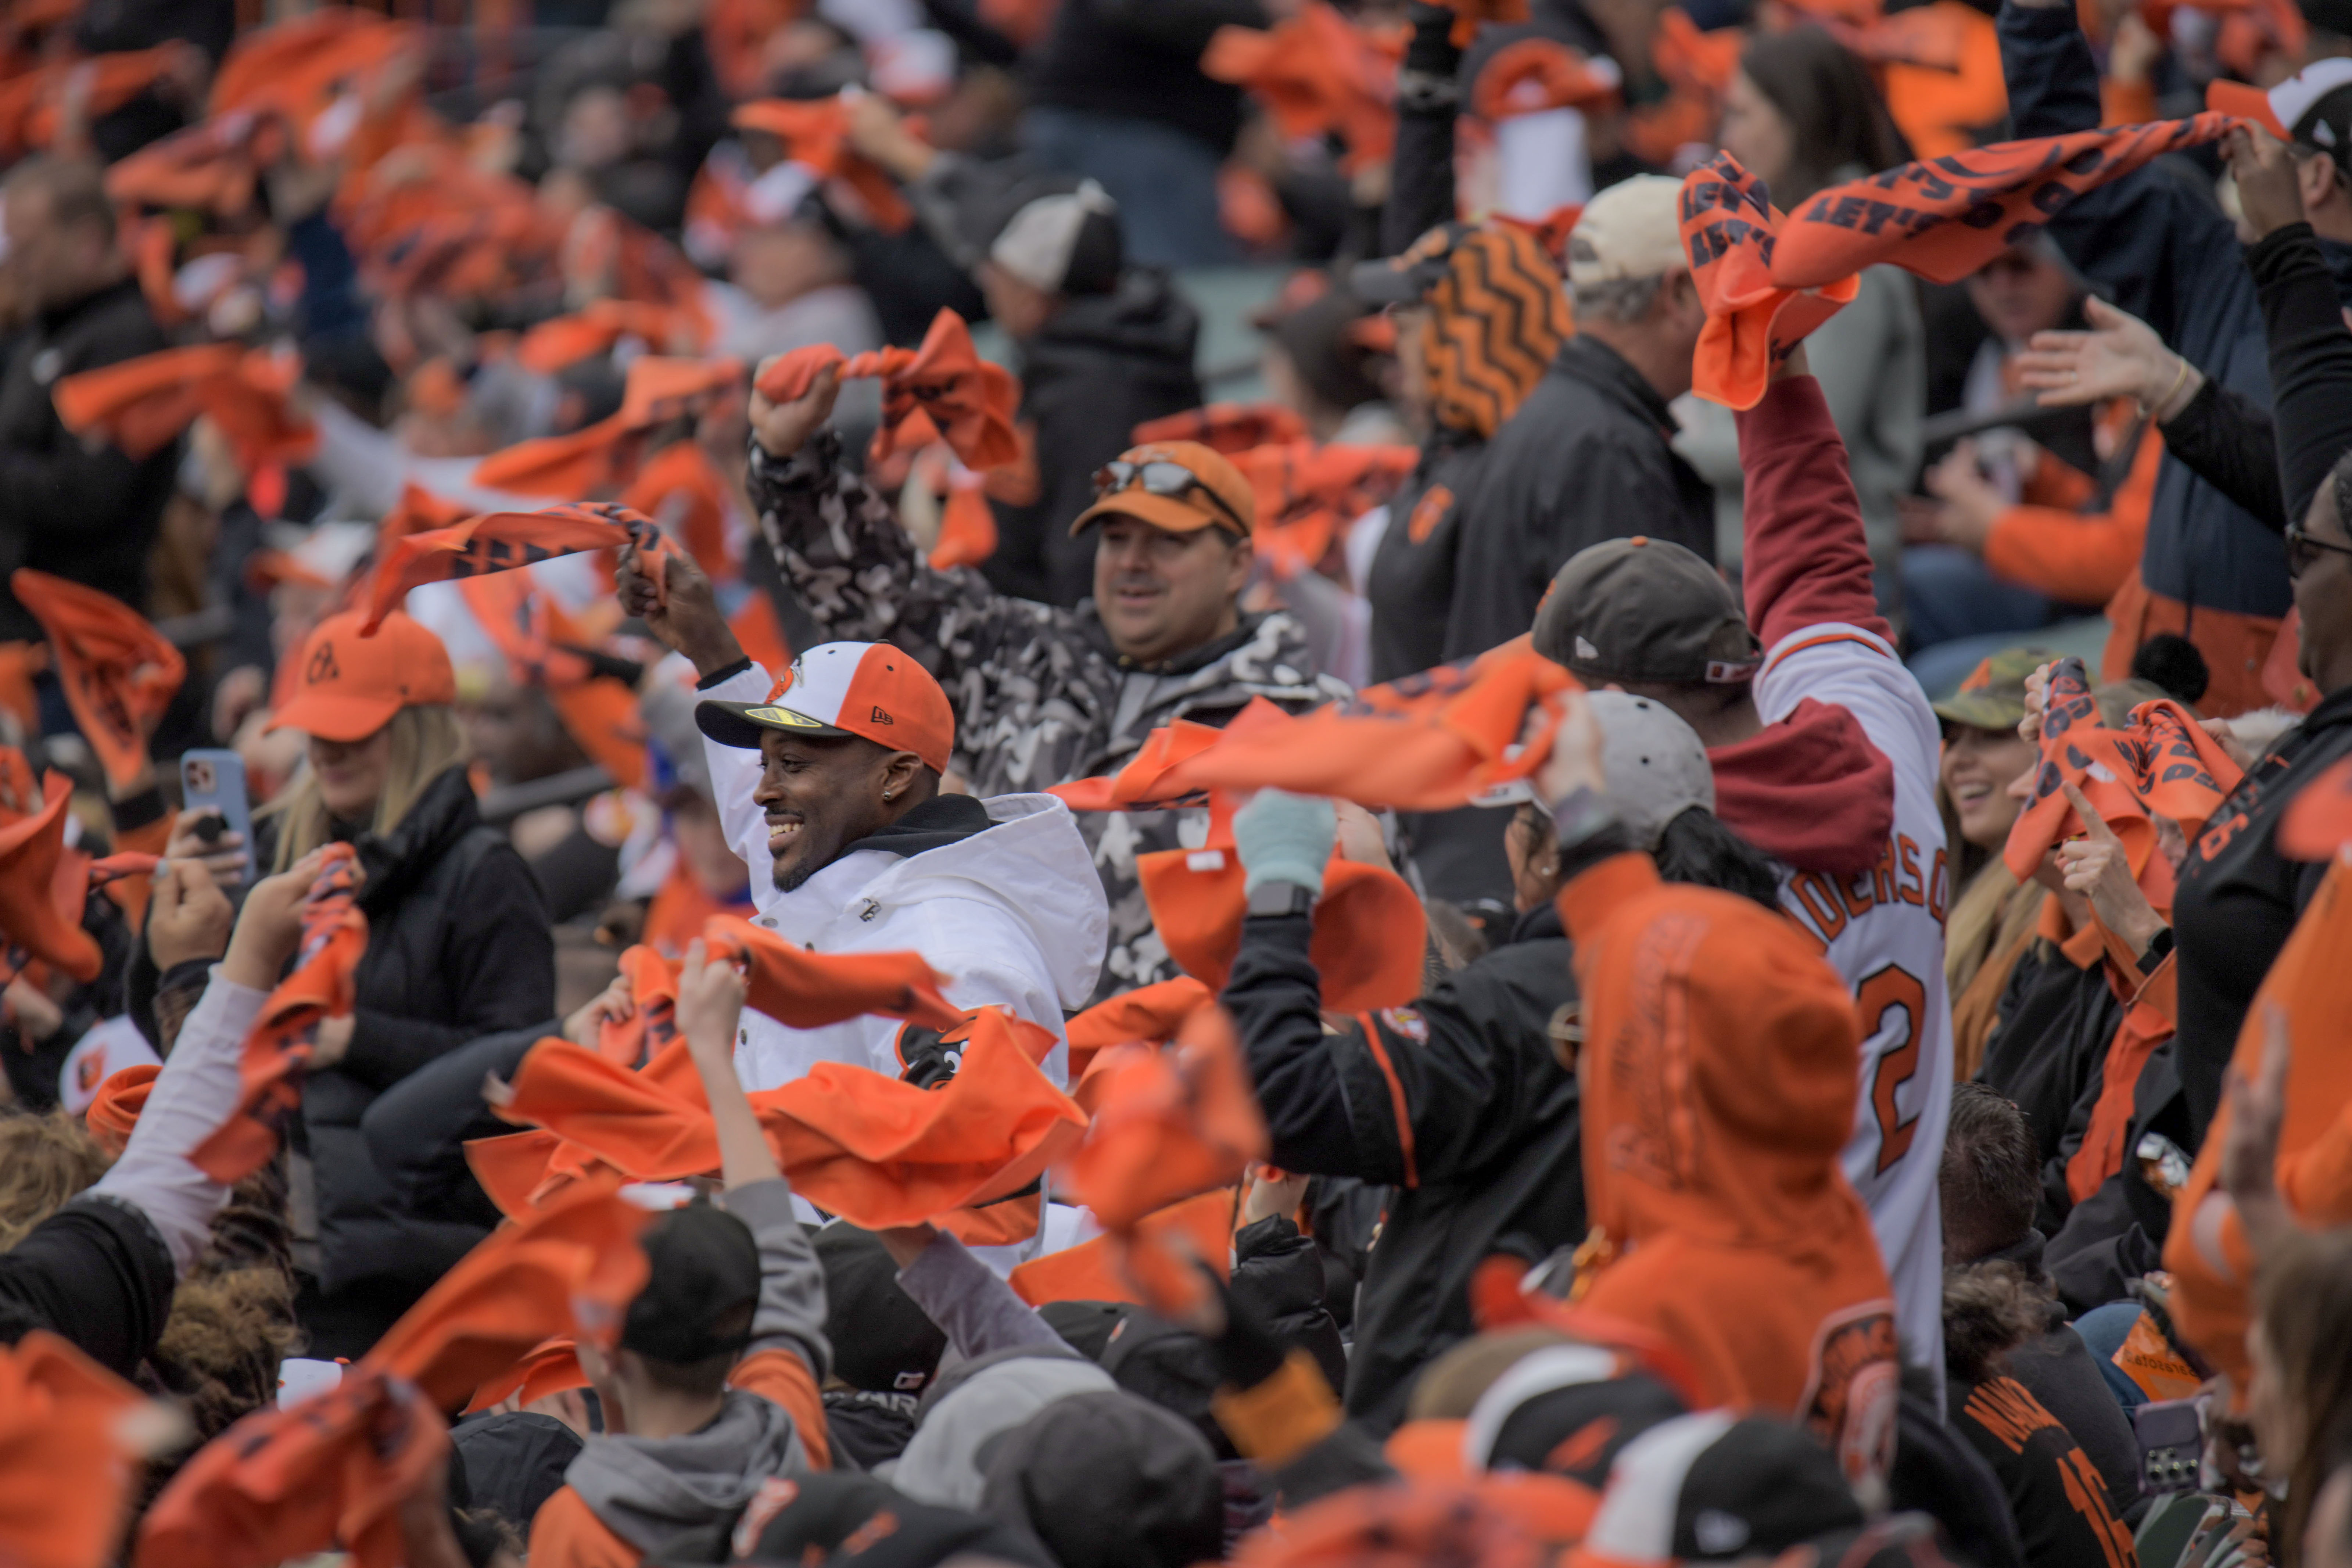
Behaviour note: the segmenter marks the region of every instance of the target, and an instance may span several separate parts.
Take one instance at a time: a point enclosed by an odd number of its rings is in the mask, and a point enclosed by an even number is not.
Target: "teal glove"
[[[1260,789],[1235,815],[1233,824],[1238,855],[1245,870],[1244,896],[1254,894],[1264,882],[1278,880],[1303,887],[1319,898],[1324,870],[1337,841],[1337,821],[1334,805],[1328,797],[1295,795],[1274,788]]]

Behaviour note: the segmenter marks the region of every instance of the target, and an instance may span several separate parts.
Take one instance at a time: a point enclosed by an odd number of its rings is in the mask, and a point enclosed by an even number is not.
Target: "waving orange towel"
[[[575,1342],[567,1337],[555,1337],[541,1342],[504,1372],[487,1378],[476,1390],[463,1414],[473,1415],[512,1398],[525,1407],[551,1394],[589,1385],[589,1380],[579,1364]]]
[[[877,227],[888,234],[901,233],[910,226],[914,214],[887,174],[849,146],[846,103],[837,95],[814,100],[758,100],[737,106],[730,120],[737,127],[772,135],[784,143],[784,156],[823,178],[839,178],[851,186],[866,205]]]
[[[1197,442],[1229,457],[1262,446],[1306,440],[1309,434],[1302,418],[1287,406],[1268,402],[1246,403],[1220,402],[1139,424],[1130,432],[1130,442],[1137,445],[1181,441]]]
[[[113,596],[48,574],[20,568],[11,574],[11,589],[42,624],[58,677],[79,727],[116,787],[128,788],[149,765],[148,737],[185,678],[185,658],[143,616]]]
[[[960,1026],[966,1016],[939,994],[945,980],[915,952],[821,954],[804,951],[767,930],[734,916],[717,916],[705,928],[714,956],[727,955],[747,965],[748,1006],[793,1028],[814,1028],[869,1014],[898,1017],[944,1029]]]
[[[294,969],[268,998],[242,1046],[239,1101],[226,1121],[191,1152],[190,1161],[215,1180],[228,1185],[244,1179],[277,1155],[287,1125],[300,1108],[304,1071],[312,1054],[318,1027],[329,1017],[349,1016],[354,1007],[353,977],[368,941],[367,920],[355,905],[359,874],[356,853],[348,844],[329,845],[326,858],[306,899]]]
[[[98,1364],[64,1339],[45,1330],[34,1330],[11,1347],[0,1347],[0,1560],[19,1568],[94,1568],[114,1561],[136,1468],[123,1424],[143,1399],[137,1389]]]
[[[97,978],[103,963],[97,942],[80,927],[79,885],[73,889],[74,907],[68,912],[59,895],[60,868],[67,853],[64,837],[72,781],[64,773],[51,771],[43,781],[42,807],[0,826],[0,931],[11,945],[85,982]]]
[[[210,417],[226,437],[240,467],[249,473],[263,465],[301,460],[315,447],[315,430],[292,410],[289,398],[302,366],[291,353],[244,349],[234,343],[214,343],[159,352],[58,378],[51,394],[61,422],[75,435],[105,437],[135,459],[143,459],[173,441],[200,415]]]
[[[516,360],[523,368],[550,375],[581,360],[608,353],[622,338],[637,338],[656,354],[698,354],[707,346],[708,322],[697,314],[657,303],[616,300],[593,300],[580,311],[542,321],[525,332],[516,349]]]
[[[1393,147],[1397,121],[1393,104],[1398,56],[1322,0],[1309,0],[1266,31],[1232,25],[1218,27],[1198,62],[1202,75],[1247,89],[1264,104],[1277,131],[1288,141],[1338,134],[1348,147],[1339,167],[1350,175],[1387,160]]]
[[[696,414],[732,390],[741,379],[741,363],[730,358],[698,359],[646,354],[632,362],[625,380],[623,406],[609,417],[570,433],[515,443],[484,458],[473,474],[479,485],[525,495],[581,497],[605,486],[626,484],[636,473],[640,443],[632,438],[657,425]]]
[[[1017,462],[1023,453],[1013,422],[1019,401],[1019,385],[1008,371],[978,358],[966,323],[954,310],[942,308],[916,351],[892,347],[845,358],[838,349],[824,343],[780,355],[759,374],[758,390],[772,402],[790,402],[806,395],[821,369],[836,365],[843,378],[878,377],[883,381],[884,421],[871,449],[876,458],[943,440],[970,468],[985,469]]]
[[[364,599],[369,616],[362,635],[372,635],[411,589],[425,584],[509,571],[579,551],[635,547],[648,558],[675,552],[648,518],[622,506],[571,502],[524,512],[484,512],[454,526],[405,535],[389,542],[379,557]],[[664,574],[655,571],[651,580],[661,583]]]
[[[1787,360],[1798,343],[1857,296],[1860,278],[1852,274],[1817,290],[1777,287],[1770,277],[1775,235],[1785,219],[1770,203],[1764,182],[1745,170],[1729,153],[1719,153],[1685,178],[1679,205],[1682,241],[1706,317],[1694,358],[1694,389],[1700,396],[1734,409],[1751,409],[1762,397],[1772,372]]]
[[[1186,1017],[1171,1049],[1138,1045],[1118,1047],[1116,1060],[1106,1065],[1106,1090],[1084,1140],[1059,1172],[1069,1194],[1114,1230],[1130,1228],[1149,1215],[1203,1192],[1235,1184],[1251,1161],[1265,1157],[1267,1133],[1230,1020],[1220,1008],[1204,1008]]]

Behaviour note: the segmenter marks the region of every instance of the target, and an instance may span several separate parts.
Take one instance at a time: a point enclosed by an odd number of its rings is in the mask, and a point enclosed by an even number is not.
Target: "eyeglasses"
[[[2319,560],[2323,552],[2352,556],[2352,545],[2336,543],[2311,536],[2298,521],[2291,524],[2284,531],[2287,573],[2291,580],[2296,579]]]
[[[1139,487],[1145,493],[1167,499],[1180,499],[1197,492],[1231,521],[1234,527],[1245,537],[1252,532],[1247,523],[1230,505],[1194,473],[1179,462],[1162,459],[1135,463],[1118,458],[1097,470],[1093,478],[1096,500]]]

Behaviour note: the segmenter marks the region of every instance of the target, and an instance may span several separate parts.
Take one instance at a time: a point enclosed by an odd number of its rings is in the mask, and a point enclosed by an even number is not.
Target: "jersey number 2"
[[[1917,1116],[1902,1117],[1896,1100],[1897,1091],[1915,1076],[1922,1050],[1921,1026],[1927,1004],[1922,982],[1898,966],[1890,964],[1870,974],[1856,990],[1856,1006],[1863,1036],[1867,1039],[1883,1032],[1889,1011],[1901,1011],[1902,1043],[1877,1057],[1870,1094],[1881,1136],[1875,1173],[1882,1174],[1910,1151]]]

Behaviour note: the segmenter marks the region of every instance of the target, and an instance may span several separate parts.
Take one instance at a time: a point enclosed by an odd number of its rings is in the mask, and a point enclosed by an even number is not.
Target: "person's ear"
[[[1255,556],[1254,539],[1243,536],[1231,546],[1227,569],[1226,590],[1229,595],[1238,595],[1246,584],[1254,566]]]
[[[880,798],[887,805],[895,805],[908,798],[919,772],[924,765],[919,756],[909,752],[892,752],[886,760],[881,778]]]

